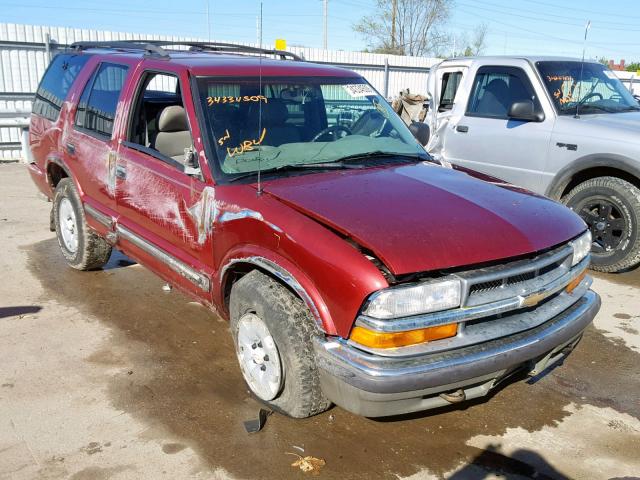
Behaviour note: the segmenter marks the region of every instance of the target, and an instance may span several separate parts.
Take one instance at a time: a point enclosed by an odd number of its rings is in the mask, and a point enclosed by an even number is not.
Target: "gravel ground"
[[[117,253],[102,272],[77,272],[65,266],[53,233],[48,231],[49,204],[40,199],[22,164],[0,164],[0,285],[0,479],[227,479],[301,478],[308,476],[290,464],[297,458],[289,453],[315,456],[326,461],[319,478],[408,478],[412,479],[557,478],[603,479],[640,477],[640,270],[618,275],[597,275],[594,288],[603,298],[603,308],[574,353],[559,367],[534,382],[522,380],[505,385],[488,398],[458,407],[384,420],[365,419],[336,408],[311,419],[293,420],[274,414],[260,433],[248,436],[241,421],[255,417],[259,406],[249,397],[242,383],[226,322],[174,291],[164,293],[160,279]]]

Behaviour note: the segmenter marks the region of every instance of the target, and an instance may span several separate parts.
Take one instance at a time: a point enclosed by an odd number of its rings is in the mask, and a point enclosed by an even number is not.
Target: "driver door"
[[[458,109],[464,108],[464,114],[451,119],[444,142],[445,159],[453,163],[486,173],[530,190],[540,191],[543,184],[542,176],[547,163],[548,150],[553,127],[553,117],[549,112],[545,112],[545,119],[541,122],[531,122],[508,119],[507,113],[512,103],[530,98],[538,108],[542,108],[539,98],[540,94],[533,87],[524,69],[512,66],[482,66],[476,70],[467,106],[457,105]]]

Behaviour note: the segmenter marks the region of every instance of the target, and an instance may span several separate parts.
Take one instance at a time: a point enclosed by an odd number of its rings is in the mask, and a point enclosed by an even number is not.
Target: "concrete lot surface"
[[[53,233],[48,231],[49,204],[39,199],[23,165],[0,165],[0,401],[0,479],[71,479],[75,480],[168,479],[277,479],[310,477],[291,465],[297,458],[289,453],[315,456],[327,461],[318,478],[408,478],[412,479],[557,478],[602,479],[640,477],[640,271],[596,277],[594,288],[603,298],[603,309],[574,353],[560,367],[534,382],[508,383],[486,399],[454,408],[384,420],[363,419],[337,408],[307,420],[292,420],[274,413],[261,433],[247,435],[241,421],[256,417],[258,408],[243,386],[226,323],[177,292],[163,292],[161,280],[117,253],[102,272],[77,272],[65,266]]]

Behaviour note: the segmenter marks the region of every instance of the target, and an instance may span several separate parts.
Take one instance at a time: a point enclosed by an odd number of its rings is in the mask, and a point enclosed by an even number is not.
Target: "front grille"
[[[548,252],[531,258],[460,274],[467,288],[465,306],[475,306],[517,296],[524,296],[535,291],[565,274],[571,266],[572,249],[568,244]]]
[[[545,275],[562,266],[562,262],[555,261],[538,269],[496,280],[492,280],[471,285],[469,288],[469,295],[471,296],[478,293],[485,293],[502,287],[515,285],[532,280],[537,277]]]

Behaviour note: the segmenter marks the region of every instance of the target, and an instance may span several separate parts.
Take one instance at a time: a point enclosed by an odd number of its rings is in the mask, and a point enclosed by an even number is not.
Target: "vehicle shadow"
[[[136,262],[125,255],[118,250],[114,249],[108,262],[102,268],[102,270],[111,270],[131,266],[136,264]]]
[[[447,480],[479,480],[487,478],[497,478],[512,479],[533,478],[543,480],[566,480],[570,478],[557,470],[544,459],[539,453],[525,449],[519,449],[508,455],[499,452],[500,445],[490,444],[463,467],[450,476]]]
[[[0,318],[4,318],[36,313],[43,309],[41,306],[12,306],[10,307],[0,307]]]

